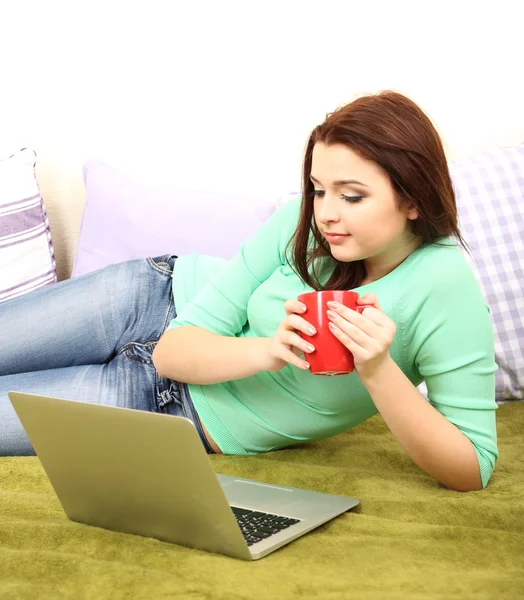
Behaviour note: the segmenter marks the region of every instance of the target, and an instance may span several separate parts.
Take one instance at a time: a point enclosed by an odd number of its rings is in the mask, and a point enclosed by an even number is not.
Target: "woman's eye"
[[[349,196],[342,194],[342,198],[348,202],[352,203],[356,203],[360,202],[363,198],[363,196]]]
[[[341,198],[350,203],[355,203],[360,202],[363,198],[363,196],[350,196],[343,194],[342,193]],[[314,197],[324,197],[325,194],[325,190],[313,190],[313,192],[312,193]]]

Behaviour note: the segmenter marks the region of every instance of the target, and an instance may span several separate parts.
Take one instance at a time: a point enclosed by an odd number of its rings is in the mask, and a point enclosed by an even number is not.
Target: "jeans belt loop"
[[[173,400],[169,391],[170,390],[165,390],[160,393],[160,395],[162,399],[160,403],[160,406],[164,406],[167,404],[171,403]]]

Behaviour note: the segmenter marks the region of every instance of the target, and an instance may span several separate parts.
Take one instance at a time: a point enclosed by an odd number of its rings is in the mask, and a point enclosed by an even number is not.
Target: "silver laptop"
[[[259,559],[357,505],[358,499],[263,483],[257,481],[216,474],[193,423],[186,418],[14,392],[9,392],[9,397],[22,424],[69,519],[115,531],[136,534],[246,560]]]

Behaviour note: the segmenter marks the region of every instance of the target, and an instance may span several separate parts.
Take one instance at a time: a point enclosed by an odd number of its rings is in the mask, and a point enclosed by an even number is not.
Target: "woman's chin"
[[[359,254],[353,250],[339,246],[330,246],[331,254],[335,260],[342,262],[350,262],[358,260],[361,258]]]

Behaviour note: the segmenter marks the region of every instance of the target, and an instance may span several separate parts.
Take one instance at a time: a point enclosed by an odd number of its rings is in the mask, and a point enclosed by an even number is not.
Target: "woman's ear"
[[[418,219],[419,215],[418,209],[413,205],[411,205],[411,206],[407,208],[406,214],[408,219],[410,220],[414,220]]]

